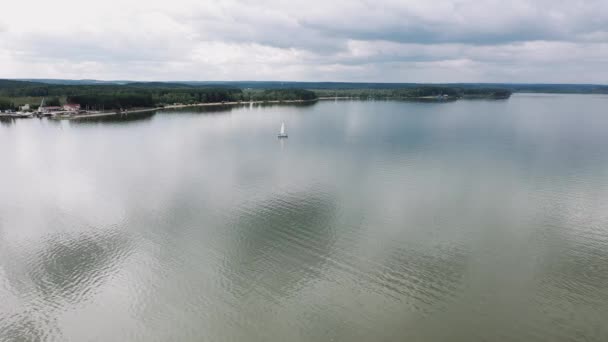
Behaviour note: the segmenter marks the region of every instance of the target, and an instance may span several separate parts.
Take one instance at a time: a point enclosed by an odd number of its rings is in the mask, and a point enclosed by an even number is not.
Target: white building
[[[80,104],[66,104],[63,106],[63,110],[72,112],[76,112],[80,110],[81,107]]]

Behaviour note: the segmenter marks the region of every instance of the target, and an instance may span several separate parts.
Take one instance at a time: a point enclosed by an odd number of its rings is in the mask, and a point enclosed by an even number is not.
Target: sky
[[[111,0],[3,0],[0,22],[0,78],[49,78],[160,81],[249,80],[379,82],[486,82],[561,83],[608,83],[608,1],[604,0],[364,0]]]

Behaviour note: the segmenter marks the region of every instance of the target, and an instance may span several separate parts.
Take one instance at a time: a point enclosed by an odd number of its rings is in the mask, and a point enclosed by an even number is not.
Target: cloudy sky
[[[426,82],[527,82],[608,83],[608,0],[602,0],[364,0],[218,0],[52,0],[5,0],[0,18],[0,78],[45,78],[157,80],[269,80],[324,81]]]

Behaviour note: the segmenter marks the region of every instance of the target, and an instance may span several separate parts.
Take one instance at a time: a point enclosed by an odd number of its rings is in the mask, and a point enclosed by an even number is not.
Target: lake
[[[321,101],[316,104],[198,108],[76,121],[29,119],[0,122],[0,341],[608,341],[608,96],[516,94],[510,100],[433,103],[389,101]],[[290,138],[278,140],[276,135],[283,120]]]

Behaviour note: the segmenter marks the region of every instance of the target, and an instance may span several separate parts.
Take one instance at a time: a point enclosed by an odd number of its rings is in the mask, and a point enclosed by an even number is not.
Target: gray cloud
[[[334,1],[328,4],[321,2],[308,1],[309,6],[303,6],[300,1],[291,2],[288,6],[279,2],[272,2],[268,7],[246,1],[220,6],[221,10],[210,14],[206,7],[187,15],[202,33],[214,37],[237,41],[254,41],[279,47],[315,47],[325,45],[325,41],[334,44],[346,39],[367,40],[382,40],[409,43],[436,44],[441,43],[496,44],[536,40],[576,40],[580,36],[605,29],[608,18],[608,6],[604,1],[567,2],[555,3],[551,1],[514,1],[506,4],[502,1],[489,0],[484,2],[463,0],[443,2],[439,4],[426,4],[418,1],[382,1],[375,3],[364,1]]]
[[[587,82],[604,83],[608,76],[608,2],[595,0],[562,2],[543,0],[484,1],[454,0],[432,3],[420,0],[389,0],[279,1],[224,0],[220,1],[179,0],[171,2],[151,0],[144,11],[136,0],[111,0],[87,5],[75,0],[58,0],[58,4],[40,9],[23,4],[31,0],[8,4],[14,12],[31,8],[31,24],[12,18],[3,18],[10,26],[0,24],[0,32],[4,31],[0,46],[6,55],[0,55],[0,77],[53,77],[159,79],[248,79],[425,82],[470,81],[509,82]],[[54,15],[65,16],[65,8],[78,12],[94,12],[100,15],[53,21],[43,20]],[[114,10],[120,1],[121,12]]]
[[[460,0],[422,6],[412,6],[412,1],[405,1],[373,6],[364,2],[357,2],[342,14],[339,21],[330,15],[307,18],[305,24],[340,36],[368,40],[383,40],[412,43],[456,43],[497,44],[521,41],[540,40],[571,40],[584,33],[605,29],[608,18],[608,4],[604,1],[590,1],[558,2],[541,0],[529,1],[514,0],[508,3],[493,0],[481,1]]]

